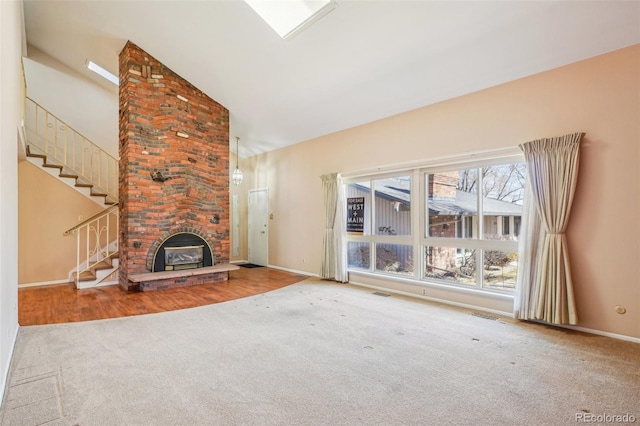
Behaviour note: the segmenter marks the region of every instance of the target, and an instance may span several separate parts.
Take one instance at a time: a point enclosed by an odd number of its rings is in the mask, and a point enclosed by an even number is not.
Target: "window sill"
[[[354,270],[349,270],[349,283],[381,289],[405,295],[473,309],[478,309],[506,316],[512,315],[514,295],[506,293],[478,290],[473,288],[467,288],[433,282],[421,281],[411,278]]]

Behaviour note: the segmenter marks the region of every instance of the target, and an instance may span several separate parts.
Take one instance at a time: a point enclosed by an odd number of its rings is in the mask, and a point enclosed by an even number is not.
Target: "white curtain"
[[[347,214],[346,209],[346,195],[345,186],[339,174],[337,180],[337,185],[338,189],[337,200],[336,217],[334,225],[335,247],[336,257],[335,280],[339,282],[348,282],[347,261],[347,252],[345,236],[346,228],[346,218]]]
[[[539,288],[531,283],[536,283],[539,260],[541,241],[545,233],[541,231],[541,222],[537,213],[535,203],[531,198],[532,196],[529,179],[526,181],[525,192],[523,207],[520,239],[519,246],[519,264],[516,290],[514,300],[514,317],[521,319],[535,319],[535,303],[533,302],[537,297],[535,293]]]
[[[334,230],[338,192],[337,177],[337,173],[334,173],[321,176],[324,194],[325,218],[325,228],[323,240],[323,251],[320,278],[334,279],[335,275],[335,268],[336,260]]]
[[[579,148],[583,133],[575,133],[561,137],[536,140],[520,145],[525,157],[528,173],[527,194],[523,208],[523,226],[526,232],[521,240],[520,253],[521,268],[518,278],[514,309],[514,317],[521,319],[535,319],[554,324],[577,324],[577,317],[567,242],[565,234],[578,176]]]

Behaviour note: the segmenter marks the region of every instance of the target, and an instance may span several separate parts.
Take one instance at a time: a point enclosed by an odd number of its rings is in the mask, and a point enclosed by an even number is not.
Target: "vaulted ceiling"
[[[640,42],[640,3],[635,1],[461,1],[337,0],[337,8],[291,40],[283,40],[243,1],[44,1],[24,0],[27,43],[117,93],[117,88],[93,75],[84,67],[88,58],[117,74],[119,51],[129,39],[230,110],[232,142],[240,136],[242,157],[268,151],[510,81]]]

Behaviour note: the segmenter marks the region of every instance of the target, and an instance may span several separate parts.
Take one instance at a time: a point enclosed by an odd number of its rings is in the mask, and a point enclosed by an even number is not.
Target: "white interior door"
[[[237,257],[240,253],[240,210],[239,198],[238,194],[233,194],[232,199],[232,223],[231,225],[233,230],[232,251],[232,256]]]
[[[248,223],[248,262],[264,266],[268,265],[268,189],[249,190]]]

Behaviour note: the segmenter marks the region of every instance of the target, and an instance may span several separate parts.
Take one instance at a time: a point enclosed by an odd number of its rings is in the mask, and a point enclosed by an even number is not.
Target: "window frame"
[[[353,184],[360,184],[368,180],[370,205],[365,207],[369,210],[370,219],[369,224],[370,229],[364,231],[363,236],[345,234],[345,240],[348,248],[349,242],[369,243],[369,269],[350,267],[347,264],[347,270],[358,272],[368,272],[388,276],[394,276],[416,278],[415,267],[411,276],[406,274],[382,271],[377,270],[377,244],[407,245],[412,247],[412,256],[415,260],[417,255],[415,243],[417,233],[416,230],[419,229],[419,218],[418,214],[413,207],[418,202],[416,194],[415,179],[415,171],[399,171],[389,173],[350,179],[344,182],[346,186]],[[376,228],[376,210],[375,181],[383,179],[398,177],[399,176],[409,176],[410,180],[410,231],[409,235],[392,235],[378,234]]]
[[[485,293],[513,295],[515,289],[505,289],[484,286],[484,268],[478,268],[475,286],[432,278],[425,278],[426,249],[430,246],[475,249],[476,265],[483,265],[485,251],[496,250],[509,253],[518,251],[518,241],[494,240],[484,239],[484,219],[481,190],[478,197],[477,222],[474,226],[475,238],[428,237],[428,175],[434,173],[517,163],[524,163],[524,156],[517,147],[503,149],[442,158],[350,173],[341,174],[344,185],[354,184],[369,181],[370,197],[372,201],[369,207],[371,216],[369,235],[356,236],[344,234],[344,238],[348,248],[349,242],[367,242],[369,246],[369,269],[346,267],[349,272],[370,274],[377,276],[394,279],[409,280],[420,285],[434,285],[463,290],[474,290]],[[375,201],[374,180],[400,176],[410,176],[411,233],[406,236],[376,234]],[[404,244],[413,246],[413,271],[411,275],[395,272],[378,271],[376,267],[376,244]],[[482,183],[480,175],[479,188]],[[522,228],[519,233],[522,236]]]

